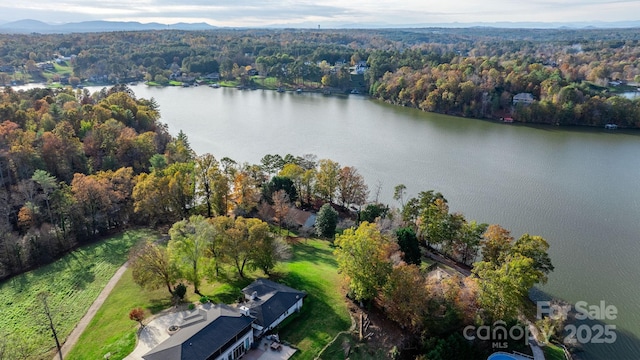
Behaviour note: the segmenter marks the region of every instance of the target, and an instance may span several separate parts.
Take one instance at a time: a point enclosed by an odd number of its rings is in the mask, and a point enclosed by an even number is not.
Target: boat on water
[[[350,93],[353,94],[360,94],[359,90],[354,88],[355,89],[352,89]]]
[[[278,87],[277,90],[277,92],[281,93],[285,92],[284,88],[282,87]]]
[[[209,87],[214,88],[220,88],[220,85],[217,83],[213,83],[215,84],[210,84]]]
[[[607,123],[609,124],[605,124],[605,129],[610,130],[614,130],[618,128],[618,125],[617,124]]]
[[[299,88],[295,91],[298,93],[302,93],[303,90],[300,88]]]

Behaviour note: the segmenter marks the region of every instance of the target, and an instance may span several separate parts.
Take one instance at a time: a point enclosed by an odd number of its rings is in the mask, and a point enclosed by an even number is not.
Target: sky
[[[260,27],[274,25],[293,26],[323,26],[328,27],[352,24],[377,25],[423,25],[449,23],[543,22],[608,22],[640,20],[640,0],[439,0],[324,0],[320,1],[298,0],[97,0],[0,0],[0,20],[6,22],[24,19],[32,19],[52,23],[62,23],[95,20],[154,22],[169,24],[181,22],[193,23],[204,22],[216,26],[247,27]]]

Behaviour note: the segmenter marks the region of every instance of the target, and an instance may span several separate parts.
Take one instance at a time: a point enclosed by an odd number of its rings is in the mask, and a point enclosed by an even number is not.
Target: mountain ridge
[[[24,19],[6,23],[0,23],[0,32],[7,33],[73,33],[96,32],[125,31],[162,30],[168,29],[187,30],[210,30],[218,28],[203,22],[197,23],[191,23],[161,24],[156,22],[148,23],[143,23],[132,21],[128,22],[120,21],[108,21],[100,20],[76,22],[59,24],[49,24],[38,20],[28,19]]]
[[[399,29],[422,28],[496,28],[551,29],[640,28],[640,20],[636,21],[600,22],[478,22],[461,23],[403,24],[375,23],[334,23],[316,24],[310,23],[288,24],[274,24],[257,27],[228,27],[231,28],[242,28],[246,29],[253,28],[276,29],[289,28],[312,29],[316,28],[323,29]],[[155,22],[147,23],[142,23],[134,21],[115,21],[97,20],[55,24],[51,24],[31,19],[22,19],[17,21],[5,22],[0,20],[0,33],[76,33],[99,32],[127,31],[164,30],[170,29],[191,31],[212,30],[220,28],[204,22],[194,23],[181,22],[173,24],[163,24]]]

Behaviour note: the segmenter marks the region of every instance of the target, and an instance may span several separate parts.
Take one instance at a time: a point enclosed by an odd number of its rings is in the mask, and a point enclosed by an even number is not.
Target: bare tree
[[[37,295],[43,306],[43,311],[49,323],[49,326],[56,343],[57,352],[59,356],[60,360],[63,360],[61,349],[61,345],[59,340],[57,334],[53,319],[53,315],[49,307],[47,300],[48,294],[44,292],[41,292]]]
[[[291,202],[290,204],[289,196],[285,190],[279,190],[273,194],[273,203],[274,203],[273,207],[275,214],[275,219],[278,225],[279,234],[281,232],[282,222],[283,222],[291,207]],[[288,229],[287,234],[288,236]]]

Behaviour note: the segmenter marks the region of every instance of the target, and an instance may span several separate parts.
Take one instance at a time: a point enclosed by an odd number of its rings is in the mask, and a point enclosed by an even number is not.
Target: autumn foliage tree
[[[129,318],[134,321],[137,321],[140,325],[141,328],[145,328],[144,327],[143,321],[145,317],[145,313],[143,309],[141,308],[135,308],[129,311]]]
[[[346,229],[343,234],[338,236],[335,241],[336,247],[335,254],[340,272],[346,277],[349,287],[349,292],[356,301],[368,301],[374,299],[392,271],[392,263],[390,259],[391,254],[397,252],[397,244],[388,237],[381,234],[374,224],[364,222],[356,229]]]

